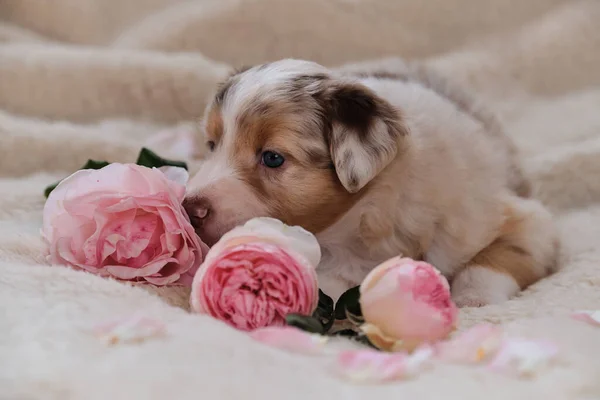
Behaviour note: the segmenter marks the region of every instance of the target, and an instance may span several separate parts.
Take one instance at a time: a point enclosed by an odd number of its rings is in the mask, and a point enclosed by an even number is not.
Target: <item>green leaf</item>
[[[88,160],[85,165],[78,169],[79,170],[92,169],[97,170],[102,168],[110,164],[109,162],[105,161],[100,161],[89,159]],[[47,186],[44,192],[45,197],[48,198],[51,192],[63,181],[61,180],[51,185]]]
[[[96,170],[104,168],[104,167],[109,165],[110,163],[106,161],[100,161],[89,159],[86,163],[80,170],[88,169],[92,169]]]
[[[289,325],[311,333],[316,333],[321,334],[325,333],[324,327],[319,320],[315,317],[292,313],[287,315],[286,316],[286,323]]]
[[[333,325],[335,321],[334,314],[334,303],[331,297],[327,295],[321,290],[319,288],[319,299],[317,308],[314,312],[312,316],[318,320],[323,325],[324,332],[328,332]]]
[[[359,299],[360,301],[360,292],[359,290],[360,286],[355,286],[342,294],[338,300],[335,307],[335,318],[339,320],[349,319],[354,319],[362,317],[362,314]]]
[[[330,334],[333,336],[339,336],[349,338],[354,338],[358,336],[359,334],[358,332],[352,329],[341,329],[343,330],[336,331]]]
[[[165,166],[173,166],[183,168],[187,170],[188,168],[187,164],[182,161],[171,160],[163,158],[158,155],[152,151],[146,148],[142,148],[137,159],[136,164],[142,166],[150,168],[159,168]]]

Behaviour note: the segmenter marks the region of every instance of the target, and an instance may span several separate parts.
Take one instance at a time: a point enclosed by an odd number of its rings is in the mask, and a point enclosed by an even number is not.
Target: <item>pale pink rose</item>
[[[410,350],[423,343],[431,343],[446,338],[455,328],[458,309],[452,301],[448,282],[437,269],[425,262],[417,261],[407,258],[395,257],[383,263],[370,272],[360,286],[360,303],[365,323],[360,327],[375,346],[385,350],[396,351],[401,349]]]
[[[312,314],[318,303],[318,287],[315,269],[320,259],[320,248],[314,236],[300,227],[290,227],[277,220],[269,218],[255,218],[225,234],[211,249],[195,277],[192,287],[191,304],[193,310],[199,313],[211,315],[239,329],[248,331],[267,326],[285,326],[285,316],[290,313],[308,315]]]
[[[490,324],[479,324],[458,334],[449,340],[435,343],[436,357],[448,362],[468,364],[476,364],[488,359],[496,354],[503,343],[504,337],[503,331],[499,326]]]
[[[197,237],[181,204],[185,191],[186,172],[183,168],[166,167],[161,170],[130,164],[115,163],[98,170],[80,170],[62,181],[51,193],[44,206],[42,234],[49,246],[49,262],[53,264],[66,264],[101,276],[158,285],[175,284],[190,285],[194,275],[208,249]]]
[[[340,353],[337,360],[338,374],[344,378],[356,383],[381,383],[405,379],[413,378],[432,365],[432,359],[433,351],[429,346],[424,346],[416,349],[411,355],[405,352],[392,353],[388,353],[372,350],[352,350],[344,351]]]
[[[294,327],[284,326],[271,326],[254,330],[249,334],[252,338],[266,345],[295,353],[310,355],[323,354],[324,347],[328,340],[326,336],[308,333]]]

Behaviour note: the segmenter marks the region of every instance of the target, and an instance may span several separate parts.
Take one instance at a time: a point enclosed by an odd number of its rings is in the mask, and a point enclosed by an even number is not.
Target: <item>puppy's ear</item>
[[[359,83],[349,82],[335,82],[325,89],[325,111],[329,124],[328,140],[331,154],[338,178],[348,192],[355,193],[360,190],[383,170],[406,146],[404,137],[409,133],[404,125],[399,111],[367,87]]]

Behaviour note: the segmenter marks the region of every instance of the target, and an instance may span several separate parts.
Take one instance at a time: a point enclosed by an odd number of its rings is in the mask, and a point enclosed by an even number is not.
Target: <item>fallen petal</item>
[[[428,347],[423,347],[415,350],[412,354],[404,353],[389,353],[372,350],[353,350],[341,352],[338,357],[337,361],[339,374],[344,378],[357,383],[380,383],[412,378],[417,375],[428,366],[433,354],[432,348]]]
[[[121,318],[100,324],[93,328],[93,334],[110,345],[114,345],[122,343],[141,343],[147,340],[164,336],[166,333],[166,325],[160,321],[152,318],[141,315],[136,315],[128,317]]]
[[[438,343],[435,347],[436,353],[436,357],[447,362],[471,364],[478,363],[488,358],[496,353],[502,344],[503,338],[503,334],[502,329],[498,326],[490,324],[480,324],[460,333],[454,337],[447,341]]]
[[[251,332],[250,335],[253,339],[270,346],[295,353],[305,354],[309,354],[313,355],[322,353],[324,347],[328,340],[326,336],[304,332],[297,328],[296,327],[267,327],[258,329]]]
[[[501,346],[498,352],[489,365],[491,370],[521,377],[531,377],[550,364],[554,360],[558,353],[558,347],[552,342],[541,340],[517,339],[506,339]]]
[[[572,317],[576,319],[581,321],[586,322],[594,326],[600,327],[600,310],[582,310],[576,312],[572,314]]]

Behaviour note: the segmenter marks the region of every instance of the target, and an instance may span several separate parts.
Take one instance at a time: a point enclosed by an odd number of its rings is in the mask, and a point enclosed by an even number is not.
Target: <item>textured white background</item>
[[[600,308],[600,20],[599,1],[521,0],[327,0],[185,1],[149,0],[97,1],[91,0],[0,0],[0,399],[295,399],[363,399],[369,397],[401,399],[600,399],[600,330],[568,318],[570,310]],[[377,387],[355,387],[329,374],[331,360],[290,355],[253,343],[246,336],[208,318],[187,314],[187,292],[174,289],[148,291],[62,268],[45,266],[39,234],[44,186],[81,166],[87,158],[132,162],[145,139],[163,128],[188,123],[199,116],[216,81],[232,66],[289,57],[308,58],[332,66],[392,55],[423,59],[447,75],[473,88],[498,111],[507,129],[520,146],[540,197],[556,213],[563,237],[562,271],[528,289],[518,298],[501,305],[461,311],[461,329],[483,320],[502,324],[512,333],[555,339],[563,347],[558,366],[532,381],[520,381],[465,367],[441,367],[413,381]],[[90,326],[111,317],[142,311],[168,322],[169,336],[137,346],[106,347],[85,331]]]

